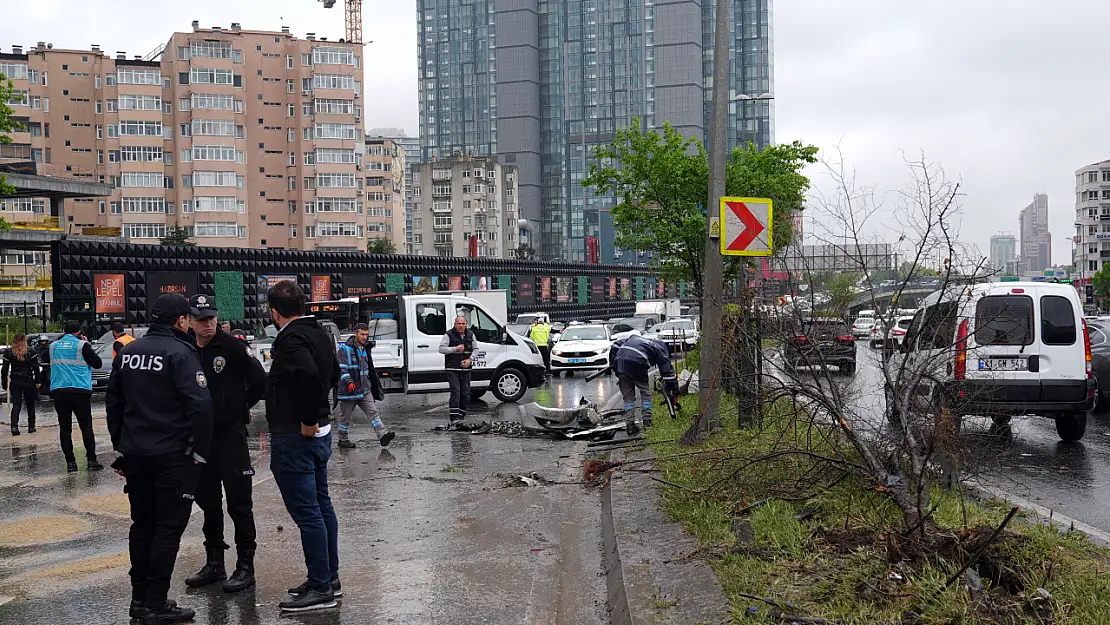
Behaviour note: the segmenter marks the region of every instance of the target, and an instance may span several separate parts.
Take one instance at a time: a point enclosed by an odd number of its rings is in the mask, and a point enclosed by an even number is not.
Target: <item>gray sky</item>
[[[774,6],[777,140],[801,139],[825,149],[838,145],[860,182],[884,190],[900,188],[908,181],[901,155],[923,152],[943,165],[950,178],[962,180],[965,193],[961,237],[987,253],[989,235],[1001,230],[1018,232],[1017,213],[1039,191],[1049,193],[1054,262],[1069,263],[1074,205],[1074,169],[1110,157],[1110,116],[1104,115],[1102,67],[1109,44],[1097,27],[1110,21],[1110,3],[1079,0],[984,2],[953,0],[913,3],[884,0],[776,0]],[[7,52],[13,42],[28,46],[45,39],[58,47],[86,48],[95,42],[111,53],[143,54],[165,41],[173,30],[188,30],[194,18],[206,26],[242,23],[244,28],[277,30],[284,24],[300,37],[310,31],[332,39],[343,36],[342,0],[326,11],[316,0],[192,0],[180,3],[151,3],[147,0],[38,0],[6,3],[0,30],[0,45]],[[402,127],[414,136],[417,126],[415,3],[367,1],[364,6],[366,53],[366,127]],[[875,232],[885,237],[897,228],[897,217],[887,214]],[[811,172],[819,189],[832,191],[818,169]]]

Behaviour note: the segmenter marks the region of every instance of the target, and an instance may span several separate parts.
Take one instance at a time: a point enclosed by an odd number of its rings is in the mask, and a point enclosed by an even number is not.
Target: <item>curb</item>
[[[607,599],[610,610],[610,625],[634,625],[628,601],[628,594],[625,586],[623,567],[617,541],[612,505],[612,475],[608,480],[602,489],[601,497],[602,509],[602,538],[604,554],[603,561],[606,577]],[[606,458],[610,458],[610,454],[606,454]]]
[[[963,482],[979,493],[994,498],[1003,500],[1039,516],[1046,523],[1068,530],[1074,529],[1087,535],[1091,542],[1103,547],[1110,547],[1110,533],[1025,499],[1012,494],[1006,491],[974,481]]]

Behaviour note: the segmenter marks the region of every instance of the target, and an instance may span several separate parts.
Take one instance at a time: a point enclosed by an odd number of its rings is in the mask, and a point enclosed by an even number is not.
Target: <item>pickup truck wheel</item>
[[[527,379],[524,373],[513,367],[509,367],[499,371],[492,381],[490,387],[495,397],[500,401],[514,403],[520,400],[524,396],[527,391],[528,387]]]
[[[1076,442],[1082,439],[1085,433],[1087,422],[1087,414],[1082,412],[1077,413],[1070,413],[1059,415],[1055,418],[1056,428],[1059,436],[1062,441],[1067,443]]]

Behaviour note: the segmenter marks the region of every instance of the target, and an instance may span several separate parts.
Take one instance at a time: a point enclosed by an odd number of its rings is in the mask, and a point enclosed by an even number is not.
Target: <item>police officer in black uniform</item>
[[[125,476],[132,517],[129,539],[132,589],[131,617],[146,624],[191,621],[195,612],[166,599],[182,535],[190,517],[197,478],[209,456],[212,432],[212,400],[194,341],[188,334],[190,307],[184,295],[173,293],[159,296],[153,307],[150,329],[144,337],[125,346],[114,360],[106,398],[107,422],[114,449],[122,455],[111,466]]]
[[[208,561],[199,572],[185,581],[189,587],[202,587],[227,579],[224,558],[225,549],[221,486],[226,495],[228,512],[234,524],[237,564],[231,578],[222,585],[224,592],[236,592],[255,585],[254,562],[256,531],[252,507],[252,481],[254,473],[249,455],[247,425],[251,419],[250,408],[265,395],[266,375],[260,362],[250,354],[244,342],[229,335],[219,326],[214,298],[204,295],[194,295],[190,300],[191,325],[213,402],[213,434],[211,456],[203,469],[197,487],[196,502],[204,513],[203,530]]]

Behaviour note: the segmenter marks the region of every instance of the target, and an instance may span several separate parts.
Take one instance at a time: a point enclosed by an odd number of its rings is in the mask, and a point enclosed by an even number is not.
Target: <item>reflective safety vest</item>
[[[63,388],[83,389],[92,392],[92,370],[85,361],[82,354],[86,341],[78,338],[71,334],[67,334],[50,345],[49,351],[50,361],[50,387],[51,391]]]
[[[530,330],[530,338],[534,341],[537,346],[547,346],[549,342],[551,330],[551,326],[546,323],[540,323],[532,326]]]
[[[118,342],[123,346],[125,346],[130,343],[137,339],[134,337],[126,333],[115,339],[114,338],[113,343]],[[116,350],[113,350],[113,360],[117,354]]]
[[[369,374],[368,364],[369,356],[365,347],[355,348],[344,342],[339,349],[345,353],[345,362],[339,363],[342,373],[339,385],[338,400],[345,400],[362,399],[370,392],[370,388],[363,388],[363,380],[367,379]],[[355,382],[355,388],[353,392],[347,393],[347,380]],[[367,367],[362,367],[363,363],[367,363]]]

